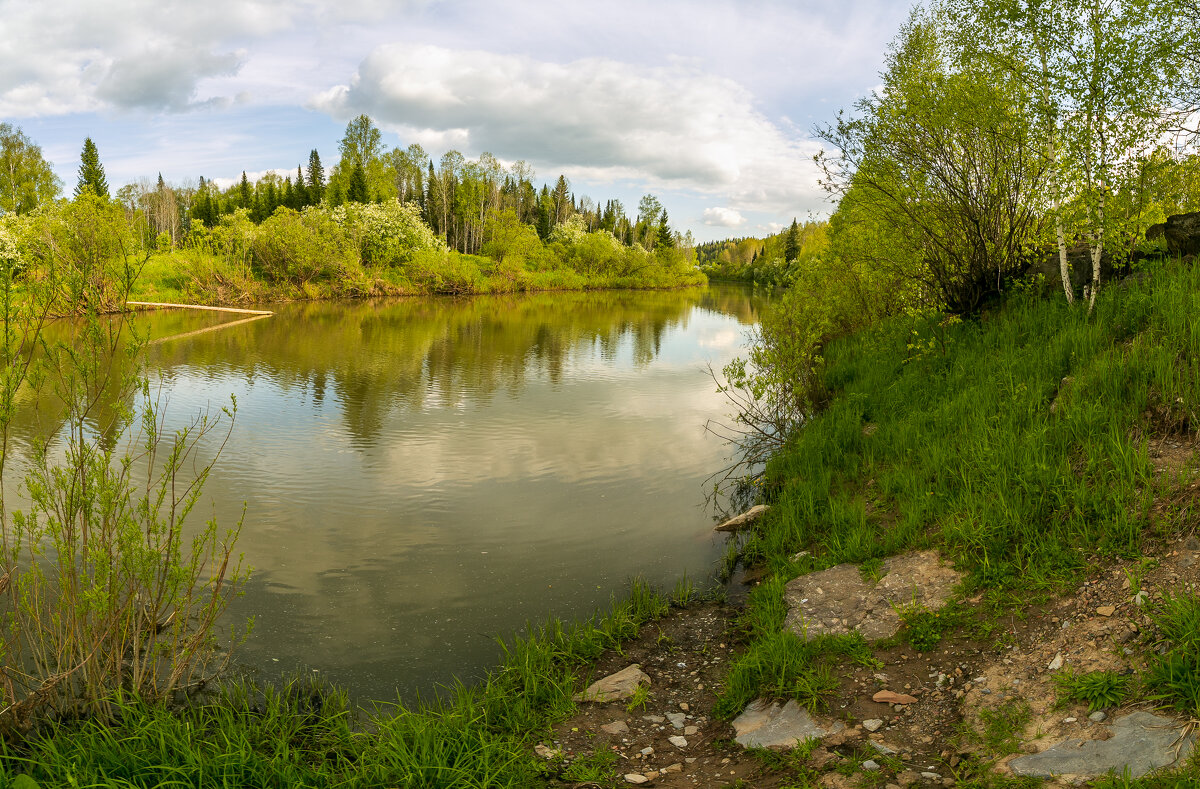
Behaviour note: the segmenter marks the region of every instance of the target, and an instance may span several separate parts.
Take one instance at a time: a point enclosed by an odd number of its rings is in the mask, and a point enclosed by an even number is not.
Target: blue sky
[[[315,147],[332,166],[346,121],[363,111],[377,120],[389,147],[419,142],[435,158],[452,147],[472,159],[487,150],[507,164],[522,158],[533,166],[539,183],[566,174],[577,196],[621,199],[632,213],[644,192],[660,196],[677,230],[692,230],[699,240],[773,232],[786,223],[829,211],[810,158],[819,149],[811,130],[876,86],[886,46],[909,11],[908,4],[881,0],[785,1],[503,2],[436,0],[56,0],[0,0],[0,119],[20,126],[41,146],[68,188],[74,184],[83,137],[93,137],[113,186],[160,173],[172,182],[294,170]]]

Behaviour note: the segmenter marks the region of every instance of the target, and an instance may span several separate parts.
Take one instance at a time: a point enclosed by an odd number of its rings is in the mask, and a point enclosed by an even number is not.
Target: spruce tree
[[[81,162],[78,173],[78,181],[73,195],[77,197],[84,191],[89,191],[104,199],[109,199],[108,185],[103,167],[99,160],[97,148],[91,138],[87,137],[84,142],[81,157]]]
[[[298,164],[296,178],[293,184],[294,198],[296,204],[294,207],[298,210],[310,205],[308,194],[305,184],[302,168]]]
[[[249,182],[245,171],[243,171],[239,187],[240,207],[247,208],[251,208],[253,196]]]
[[[316,205],[320,203],[324,196],[326,182],[324,172],[317,149],[311,150],[307,172],[307,191],[310,204]]]
[[[656,237],[655,248],[667,248],[674,247],[674,236],[668,224],[668,216],[666,211],[664,210],[661,215]]]
[[[800,249],[799,228],[796,219],[794,219],[787,233],[785,240],[785,252],[784,256],[785,262],[789,263],[796,260],[799,255]]]
[[[346,193],[347,200],[351,202],[364,203],[369,202],[369,196],[367,180],[365,171],[361,162],[356,161],[351,171]]]

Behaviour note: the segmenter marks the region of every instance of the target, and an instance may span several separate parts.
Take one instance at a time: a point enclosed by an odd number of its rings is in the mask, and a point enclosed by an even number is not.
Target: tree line
[[[170,184],[159,175],[157,180],[144,179],[121,186],[112,197],[131,213],[143,212],[155,237],[165,233],[173,244],[180,244],[193,224],[214,228],[224,217],[243,209],[253,223],[260,224],[282,207],[300,211],[312,205],[333,208],[349,204],[381,203],[393,199],[418,205],[423,219],[449,247],[465,254],[479,254],[491,237],[489,229],[500,215],[510,214],[519,222],[533,227],[543,242],[575,216],[587,232],[607,231],[626,246],[639,245],[647,251],[665,247],[692,247],[692,234],[673,231],[667,211],[655,195],[644,195],[632,216],[620,200],[610,199],[601,203],[575,195],[567,178],[561,174],[552,185],[534,186],[535,170],[523,159],[507,167],[489,152],[473,160],[452,149],[435,161],[419,144],[389,149],[372,119],[363,114],[349,122],[338,145],[339,161],[327,169],[315,148],[293,173],[270,172],[252,181],[244,170],[239,180],[224,189],[202,175],[195,184]],[[22,214],[58,197],[62,187],[38,146],[11,124],[0,124],[0,211]],[[108,200],[109,190],[94,142],[88,137],[81,153],[80,183],[89,182]]]

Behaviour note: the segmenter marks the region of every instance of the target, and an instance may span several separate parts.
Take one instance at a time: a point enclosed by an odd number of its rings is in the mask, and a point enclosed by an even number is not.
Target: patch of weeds
[[[1070,669],[1065,669],[1051,677],[1060,704],[1072,702],[1084,703],[1088,704],[1088,712],[1119,706],[1130,693],[1131,677],[1112,671],[1096,671],[1079,674]]]
[[[811,710],[819,705],[823,696],[836,691],[839,683],[831,667],[839,658],[876,669],[880,665],[859,633],[835,636],[825,635],[805,641],[789,631],[782,631],[757,639],[731,665],[724,692],[718,700],[714,713],[719,719],[729,719],[742,711],[748,702],[760,696],[794,699]]]
[[[960,725],[961,735],[966,742],[982,745],[993,758],[1000,758],[1020,750],[1023,730],[1033,716],[1029,703],[1021,699],[1010,699],[998,707],[981,709],[978,718],[980,726],[977,730],[965,722]],[[963,770],[967,774],[972,774],[969,766]]]
[[[937,611],[931,611],[916,604],[900,611],[900,617],[903,627],[902,633],[905,640],[918,652],[928,652],[936,648],[946,633],[956,629],[961,625],[965,611],[949,606]]]
[[[1177,709],[1194,716],[1200,715],[1200,600],[1194,595],[1167,595],[1152,614],[1152,618],[1168,647],[1168,651],[1151,665],[1145,675],[1145,683],[1152,693],[1151,698],[1166,702]]]
[[[644,710],[650,698],[649,688],[646,684],[638,685],[626,706],[627,712],[632,713],[639,710]]]
[[[562,773],[562,778],[569,781],[598,783],[604,785],[613,785],[615,770],[618,759],[617,753],[606,748],[600,748],[590,755],[582,756],[571,763]]]
[[[697,601],[700,596],[690,579],[685,575],[677,581],[671,596],[671,601],[672,605],[682,608],[686,607]]]
[[[964,759],[952,772],[957,789],[1033,789],[1044,786],[1041,779],[1030,777],[1020,777],[996,772],[990,762],[981,760],[978,756],[972,755]]]
[[[750,749],[749,754],[755,758],[767,769],[787,772],[807,783],[816,780],[821,773],[810,766],[808,762],[812,754],[820,744],[820,740],[813,738],[809,738],[799,743],[792,749],[780,751],[760,748]]]
[[[878,557],[873,557],[865,560],[860,564],[859,569],[861,575],[864,580],[875,585],[883,578],[883,560]]]

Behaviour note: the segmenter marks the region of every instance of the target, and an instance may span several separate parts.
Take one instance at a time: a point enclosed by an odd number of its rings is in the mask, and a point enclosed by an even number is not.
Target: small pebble
[[[877,732],[885,723],[879,719],[869,719],[863,721],[862,724],[863,728],[870,732]]]
[[[676,735],[668,738],[669,742],[676,747],[681,748],[685,748],[689,745],[685,736]]]
[[[1100,722],[1104,721],[1107,717],[1106,713],[1102,711],[1097,711],[1092,713],[1088,716],[1090,721],[1096,722]]]
[[[862,769],[869,771],[878,771],[880,768],[879,762],[878,764],[874,759],[862,762]]]

